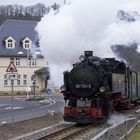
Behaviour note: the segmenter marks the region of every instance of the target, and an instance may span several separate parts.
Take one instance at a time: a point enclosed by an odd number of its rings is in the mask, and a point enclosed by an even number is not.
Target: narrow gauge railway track
[[[75,125],[73,125],[63,129],[59,130],[55,132],[42,137],[36,140],[87,140],[93,137],[102,131],[110,125],[105,124],[99,125],[92,124],[90,125],[84,125],[80,126],[77,124]]]

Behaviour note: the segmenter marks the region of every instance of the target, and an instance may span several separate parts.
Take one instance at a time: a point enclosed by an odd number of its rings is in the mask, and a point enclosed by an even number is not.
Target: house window
[[[4,85],[8,85],[8,80],[4,80]]]
[[[26,65],[31,66],[36,66],[37,62],[36,64],[36,59],[33,59],[29,58],[28,60],[28,64]]]
[[[28,64],[26,65],[31,66],[32,62],[31,58],[28,59]]]
[[[30,44],[29,40],[26,40],[25,43],[25,48],[28,49],[30,48]]]
[[[27,66],[36,66],[37,64],[37,63],[36,59],[34,59],[28,58],[28,61]]]
[[[20,58],[16,58],[16,66],[20,66]]]
[[[27,79],[27,75],[23,75],[23,78],[26,79]]]
[[[20,85],[20,81],[21,75],[17,75],[17,85]]]
[[[23,85],[27,85],[27,75],[23,75]]]
[[[5,41],[6,48],[12,49],[10,48],[15,48],[15,42],[16,42],[13,37],[9,36]]]
[[[4,75],[4,85],[8,85],[7,75]]]
[[[12,57],[9,59],[12,61],[14,61],[14,58]]]
[[[7,79],[7,75],[4,75],[4,79]]]
[[[30,49],[31,47],[32,42],[30,38],[26,37],[23,41],[22,39],[23,47],[23,49]]]
[[[13,48],[13,41],[11,40],[12,39],[8,40],[8,44],[7,42],[8,48]]]
[[[23,80],[23,85],[27,85],[27,80]]]
[[[19,75],[18,74],[17,79],[20,79],[21,77],[21,75]]]
[[[32,59],[32,65],[35,66],[36,66],[36,59]]]
[[[20,80],[18,78],[17,83],[17,85],[20,85]]]

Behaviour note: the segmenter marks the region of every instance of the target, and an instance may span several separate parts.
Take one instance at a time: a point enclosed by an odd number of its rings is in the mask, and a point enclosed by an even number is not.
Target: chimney
[[[93,56],[93,51],[84,51],[84,55],[86,56],[86,59]]]

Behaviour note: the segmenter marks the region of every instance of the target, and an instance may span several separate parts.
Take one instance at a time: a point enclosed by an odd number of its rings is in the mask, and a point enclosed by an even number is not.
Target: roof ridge
[[[40,21],[41,19],[41,17],[37,16],[10,16],[0,15],[0,25],[2,25],[7,19],[20,20],[24,20],[27,21],[25,20],[36,21]]]

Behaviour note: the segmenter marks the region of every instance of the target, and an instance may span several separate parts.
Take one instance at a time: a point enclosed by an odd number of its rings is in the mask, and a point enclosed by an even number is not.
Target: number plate
[[[75,84],[75,88],[79,89],[83,88],[81,89],[91,89],[92,88],[91,84]]]

